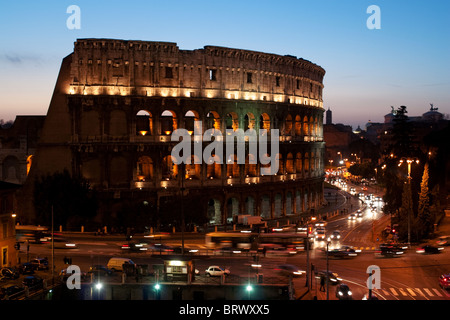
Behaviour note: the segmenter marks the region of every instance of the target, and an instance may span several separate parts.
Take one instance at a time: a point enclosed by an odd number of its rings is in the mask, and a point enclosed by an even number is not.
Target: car
[[[342,280],[337,273],[331,271],[327,271],[323,270],[317,273],[317,276],[320,278],[328,278],[330,284],[334,285],[339,284]]]
[[[356,249],[352,246],[347,245],[343,245],[339,248],[342,250],[344,250],[350,254],[348,255],[354,256],[358,255],[356,254],[359,253],[362,251],[360,249]]]
[[[0,299],[7,299],[12,296],[17,295],[24,292],[24,287],[21,287],[17,285],[9,285],[2,287],[0,290]]]
[[[35,270],[35,268],[31,263],[27,262],[26,262],[20,265],[19,265],[17,269],[18,269],[19,273],[24,274],[34,274]]]
[[[69,274],[67,273],[67,269],[62,269],[59,274],[61,280],[66,281],[70,275],[75,274],[73,273]],[[80,272],[80,276],[81,280],[86,280],[88,278],[88,274],[85,272]]]
[[[325,240],[326,236],[326,233],[325,228],[321,227],[317,228],[316,229],[314,235],[315,233],[315,240]]]
[[[450,245],[450,236],[446,235],[448,236],[443,236],[439,237],[437,241],[436,242],[437,245],[440,246],[446,246]]]
[[[43,282],[43,279],[37,276],[28,276],[23,279],[22,284],[30,288],[36,288],[42,286]]]
[[[439,277],[439,285],[444,289],[449,289],[450,287],[450,273],[448,274],[444,274]]]
[[[442,247],[438,247],[431,245],[424,245],[422,246],[417,248],[416,251],[417,253],[426,254],[436,254],[441,252],[444,248]]]
[[[363,215],[362,211],[359,209],[358,209],[356,213],[357,217],[362,217]]]
[[[107,268],[106,266],[102,265],[95,265],[91,266],[88,272],[88,274],[95,274],[93,275],[97,277],[106,276],[110,276],[113,274],[113,270]]]
[[[266,256],[289,256],[297,253],[297,252],[294,248],[278,247],[271,247],[273,248],[268,248],[266,252]]]
[[[124,250],[135,252],[143,252],[148,250],[147,246],[143,243],[139,242],[129,242],[122,245],[121,244],[121,249]]]
[[[8,267],[5,267],[0,270],[0,278],[5,280],[8,279],[13,280],[19,278],[19,272],[12,268]]]
[[[305,271],[300,270],[297,266],[290,264],[284,264],[277,266],[275,269],[278,273],[284,276],[288,276],[299,277],[305,273]]]
[[[336,286],[336,297],[340,300],[352,300],[352,292],[349,287],[349,286],[343,283],[341,283]]]
[[[328,256],[330,257],[334,257],[341,258],[347,257],[350,255],[344,250],[342,250],[337,248],[335,249],[328,250]],[[324,254],[327,254],[327,253],[326,249],[323,250]]]
[[[156,252],[173,252],[173,247],[166,245],[158,243],[152,245],[150,245],[149,248]]]
[[[35,269],[36,270],[47,270],[49,269],[48,260],[45,258],[35,258],[30,261],[30,263]]]
[[[348,219],[351,220],[356,220],[356,215],[353,213],[349,215]]]
[[[57,237],[59,238],[54,238],[53,243],[53,247],[56,249],[73,249],[77,248],[77,245],[74,243],[66,239]],[[48,247],[52,247],[51,239],[48,243]]]
[[[398,257],[404,254],[404,250],[396,245],[383,244],[375,251],[375,255],[379,256],[392,257]]]
[[[215,252],[216,252],[223,255],[233,255],[242,253],[242,250],[240,249],[229,247],[223,247],[221,248],[216,250]]]
[[[228,269],[222,268],[218,266],[209,266],[205,271],[206,276],[220,276],[224,275],[226,276],[230,274],[230,272]]]
[[[331,240],[339,240],[341,238],[341,234],[340,231],[336,230],[335,231],[334,230],[330,236]]]

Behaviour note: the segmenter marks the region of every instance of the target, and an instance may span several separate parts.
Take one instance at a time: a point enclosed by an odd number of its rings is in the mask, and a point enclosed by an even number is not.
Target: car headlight
[[[343,294],[340,290],[338,293],[341,297]]]
[[[350,291],[348,291],[348,295],[352,295],[352,292]]]

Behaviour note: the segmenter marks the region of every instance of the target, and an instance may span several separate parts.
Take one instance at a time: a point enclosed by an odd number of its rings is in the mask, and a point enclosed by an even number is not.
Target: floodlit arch
[[[174,111],[170,110],[164,110],[161,115],[161,134],[165,135],[169,135],[175,130],[178,128],[177,119],[176,113]]]
[[[136,135],[146,136],[147,135],[152,135],[153,133],[153,122],[152,115],[149,111],[145,110],[140,110],[136,115]]]

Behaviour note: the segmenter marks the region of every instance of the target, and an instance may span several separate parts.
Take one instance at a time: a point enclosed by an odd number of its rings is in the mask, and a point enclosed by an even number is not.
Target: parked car
[[[113,270],[107,268],[106,266],[102,265],[95,265],[91,266],[88,272],[88,274],[94,274],[95,277],[110,276],[113,274]]]
[[[206,276],[220,276],[224,275],[226,276],[230,274],[230,272],[228,269],[222,268],[218,266],[209,266],[205,271]]]
[[[2,287],[0,290],[0,299],[8,299],[12,296],[17,295],[20,293],[24,292],[24,287],[22,287],[15,285],[9,285]]]
[[[345,283],[341,283],[336,286],[336,297],[340,300],[352,300],[352,293],[348,285],[344,284]]]
[[[424,245],[422,246],[417,248],[416,251],[417,253],[426,254],[436,254],[441,252],[444,248],[442,247],[438,247],[431,245]]]
[[[67,279],[71,274],[69,274],[67,273],[67,269],[62,269],[59,274],[61,280],[66,281]],[[87,279],[88,278],[88,274],[85,272],[81,272],[80,275],[80,277],[82,281]]]
[[[35,269],[36,270],[47,270],[49,269],[48,260],[45,258],[35,258],[30,261],[30,263]]]
[[[34,274],[35,270],[34,266],[31,263],[27,262],[20,265],[19,265],[17,269],[18,269],[19,273],[24,274]]]
[[[36,288],[42,286],[43,282],[43,279],[37,276],[28,276],[26,277],[25,277],[22,283],[23,285],[28,287],[31,288]]]
[[[0,270],[0,278],[3,279],[7,279],[11,280],[16,279],[19,277],[19,272],[16,270],[12,268],[8,267],[5,267]]]

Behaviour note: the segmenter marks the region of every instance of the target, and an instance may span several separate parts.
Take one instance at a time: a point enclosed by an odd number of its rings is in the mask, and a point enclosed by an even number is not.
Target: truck
[[[244,215],[236,215],[234,221],[237,224],[244,225],[248,225],[248,226],[252,225],[265,224],[260,216]]]

